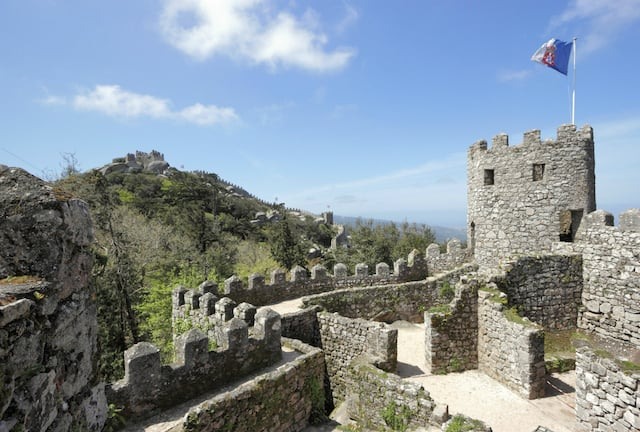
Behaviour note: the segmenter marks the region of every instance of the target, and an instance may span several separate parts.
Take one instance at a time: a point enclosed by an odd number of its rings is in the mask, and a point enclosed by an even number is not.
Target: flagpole
[[[577,38],[575,36],[573,39],[573,83],[572,100],[572,104],[571,123],[575,125],[575,103],[576,81],[576,42]]]

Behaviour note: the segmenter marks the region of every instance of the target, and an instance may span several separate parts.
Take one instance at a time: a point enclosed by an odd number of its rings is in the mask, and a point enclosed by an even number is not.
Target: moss
[[[429,313],[436,314],[440,313],[443,314],[450,314],[451,312],[451,307],[447,304],[443,305],[438,305],[430,307],[428,310]]]
[[[453,299],[455,295],[455,290],[448,281],[445,281],[442,285],[439,290],[439,296],[442,298],[449,300],[449,301]]]
[[[485,431],[487,426],[481,421],[469,418],[465,416],[459,414],[454,416],[450,422],[447,426],[445,432],[460,432],[481,431]]]
[[[521,316],[519,311],[517,307],[512,307],[503,311],[503,313],[507,320],[521,325],[534,327],[535,324]]]
[[[0,280],[0,285],[16,285],[21,284],[38,283],[43,281],[43,279],[37,276],[22,275],[24,276],[10,276],[6,278]]]
[[[318,425],[326,422],[328,418],[324,410],[325,404],[325,392],[323,384],[317,377],[310,377],[305,383],[305,392],[311,400],[311,409],[309,421],[312,425]]]
[[[489,300],[504,305],[508,305],[508,299],[506,295],[501,291],[495,288],[489,287],[485,285],[480,287],[479,290],[486,292],[490,294]]]

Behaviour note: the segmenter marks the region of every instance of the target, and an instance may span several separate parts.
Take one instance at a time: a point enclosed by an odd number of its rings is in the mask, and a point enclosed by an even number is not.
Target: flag
[[[541,46],[532,56],[531,60],[542,64],[552,68],[565,75],[567,75],[568,65],[572,47],[572,43],[552,38]]]

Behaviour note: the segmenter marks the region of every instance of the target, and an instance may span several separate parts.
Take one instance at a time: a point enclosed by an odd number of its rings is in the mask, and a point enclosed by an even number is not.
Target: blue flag
[[[542,64],[552,68],[565,75],[567,75],[568,65],[572,47],[572,43],[552,38],[538,49],[531,58],[531,60]]]

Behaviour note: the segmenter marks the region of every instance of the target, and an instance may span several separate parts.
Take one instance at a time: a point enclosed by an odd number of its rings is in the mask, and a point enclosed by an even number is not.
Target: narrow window
[[[484,185],[494,185],[494,170],[492,169],[485,169],[484,172]]]
[[[543,178],[544,174],[545,164],[533,164],[533,166],[532,177],[533,181],[541,181]]]

